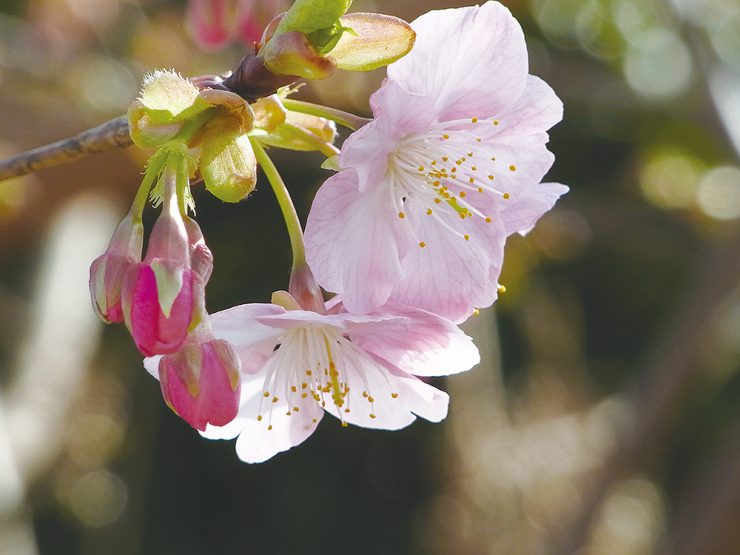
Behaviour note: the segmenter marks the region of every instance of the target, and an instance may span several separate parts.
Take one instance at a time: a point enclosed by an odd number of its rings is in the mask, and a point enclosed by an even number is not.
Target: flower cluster
[[[387,79],[370,100],[374,119],[368,122],[331,109],[288,100],[286,90],[238,106],[204,84],[177,113],[210,113],[206,125],[194,126],[175,114],[154,114],[152,105],[134,108],[133,129],[143,137],[159,136],[165,162],[149,165],[164,205],[142,261],[141,198],[115,232],[109,251],[92,264],[91,287],[94,302],[103,320],[125,322],[145,360],[146,369],[159,379],[166,403],[208,439],[237,438],[237,455],[246,462],[261,462],[306,440],[326,411],[342,424],[394,430],[407,426],[418,416],[436,422],[447,416],[448,396],[423,379],[466,371],[479,362],[478,350],[457,325],[481,307],[491,306],[497,296],[506,238],[513,233],[525,234],[568,188],[541,181],[554,159],[546,148],[548,129],[562,118],[562,105],[548,85],[528,73],[527,54],[522,30],[506,8],[494,1],[480,6],[431,12],[411,23],[416,36],[412,52],[388,66]],[[187,215],[190,198],[188,177],[197,163],[207,187],[227,202],[241,199],[253,188],[255,165],[259,163],[279,199],[291,239],[294,258],[289,290],[274,292],[271,304],[244,304],[208,316],[203,293],[212,268],[212,258],[196,223]],[[337,171],[317,192],[303,233],[284,185],[264,146],[319,150],[329,158],[324,165]],[[338,40],[341,63],[367,68],[374,65]],[[335,134],[329,119],[356,129],[339,151],[332,145]],[[214,169],[205,153],[232,150]],[[238,153],[256,163],[224,164]],[[249,186],[234,187],[229,172],[241,173],[250,175],[234,180]],[[354,37],[362,37],[362,18],[355,17]],[[185,152],[172,148],[172,140],[185,140]],[[197,98],[208,101],[204,110],[194,110]],[[379,16],[368,19],[369,28],[377,24]],[[184,130],[199,129],[183,139]],[[326,301],[321,289],[335,296]],[[280,50],[272,43],[271,56]]]

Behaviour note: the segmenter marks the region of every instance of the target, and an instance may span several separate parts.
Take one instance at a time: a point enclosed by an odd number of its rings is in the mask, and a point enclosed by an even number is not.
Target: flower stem
[[[282,102],[285,108],[292,111],[322,117],[334,121],[339,124],[352,130],[356,130],[363,126],[371,121],[370,119],[358,116],[341,110],[303,101],[288,99],[283,99]]]
[[[280,207],[287,229],[290,238],[293,257],[292,268],[296,268],[306,264],[304,239],[301,224],[287,188],[274,164],[256,138],[249,137],[257,161],[262,168],[271,185]]]

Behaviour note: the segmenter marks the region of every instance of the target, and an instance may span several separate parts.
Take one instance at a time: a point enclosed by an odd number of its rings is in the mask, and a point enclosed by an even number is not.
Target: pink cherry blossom
[[[260,462],[301,443],[314,431],[325,411],[339,419],[343,425],[352,424],[364,427],[394,430],[407,426],[418,416],[434,422],[442,420],[447,414],[448,396],[415,376],[440,376],[468,370],[479,361],[478,352],[470,339],[451,322],[425,311],[392,303],[381,311],[362,316],[346,313],[324,314],[298,309],[288,310],[276,304],[252,304],[242,305],[214,314],[212,318],[215,336],[232,344],[241,361],[242,375],[241,401],[238,416],[226,426],[208,426],[203,435],[211,439],[230,439],[238,436],[236,447],[238,456],[246,462]],[[158,357],[144,360],[148,371],[156,376]]]
[[[163,356],[159,361],[157,370],[163,397],[172,410],[196,429],[204,431],[208,425],[221,426],[228,424],[236,417],[240,398],[239,360],[233,348],[227,341],[213,338],[210,324],[206,320],[188,339],[185,345],[176,353]]]
[[[307,258],[320,284],[327,290],[340,293],[349,312],[370,312],[392,299],[460,321],[478,307],[490,306],[496,299],[506,237],[515,232],[526,233],[568,188],[556,183],[539,183],[555,159],[546,148],[548,129],[562,118],[562,104],[548,85],[528,73],[527,54],[522,29],[507,9],[497,2],[485,2],[483,6],[434,11],[419,17],[412,25],[418,36],[410,54],[388,67],[388,79],[370,99],[374,120],[347,138],[339,158],[342,171],[327,180],[316,195],[306,226]]]

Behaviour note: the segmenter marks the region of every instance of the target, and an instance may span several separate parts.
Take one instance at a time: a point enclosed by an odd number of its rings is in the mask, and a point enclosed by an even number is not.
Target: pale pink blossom
[[[434,11],[419,17],[412,25],[418,36],[411,53],[388,67],[388,79],[371,98],[374,120],[346,139],[340,158],[341,171],[329,179],[317,193],[306,226],[307,258],[320,284],[327,290],[340,293],[347,309],[358,314],[373,311],[391,299],[461,321],[477,307],[490,306],[496,299],[505,238],[512,233],[528,231],[568,188],[556,183],[539,183],[554,161],[546,146],[548,129],[562,118],[562,104],[548,85],[528,73],[527,54],[522,29],[507,9],[497,2],[486,2],[483,6]]]
[[[288,310],[276,304],[252,304],[242,305],[211,315],[215,336],[233,344],[241,362],[242,378],[241,400],[238,416],[225,427],[208,426],[203,435],[211,439],[230,439],[238,436],[236,447],[238,456],[246,462],[261,462],[304,441],[316,428],[325,411],[338,418],[343,425],[351,424],[371,428],[394,430],[407,426],[418,416],[434,422],[442,420],[447,414],[448,396],[415,376],[440,376],[468,370],[479,361],[478,351],[470,339],[452,323],[428,312],[392,303],[381,311],[362,316],[352,315],[334,308],[335,314],[324,314],[303,310],[291,299],[296,309]],[[156,377],[158,357],[145,359],[145,367]]]

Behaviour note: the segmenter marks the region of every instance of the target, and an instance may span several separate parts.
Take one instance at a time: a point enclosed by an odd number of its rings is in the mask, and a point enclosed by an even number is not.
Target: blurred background
[[[565,103],[565,120],[550,132],[556,162],[548,178],[568,184],[572,190],[528,237],[509,240],[502,280],[507,290],[498,303],[464,325],[482,350],[483,362],[473,371],[436,384],[451,393],[450,417],[438,426],[419,421],[399,433],[342,428],[329,417],[305,444],[258,466],[239,463],[231,442],[207,442],[168,410],[123,326],[103,327],[88,304],[88,263],[102,252],[138,186],[144,156],[133,149],[112,151],[0,184],[0,554],[251,554],[736,555],[740,553],[740,113],[740,3],[735,0],[505,0],[525,30],[533,72],[550,83]],[[255,11],[232,36],[198,37],[186,18],[187,2],[165,0],[5,0],[0,3],[0,158],[62,138],[124,113],[146,71],[166,67],[191,75],[223,72],[236,66],[251,36],[282,2],[254,2]],[[248,202],[228,206],[197,190],[197,216],[217,262],[207,295],[211,312],[244,302],[265,302],[273,290],[287,287],[290,247],[270,189],[263,181]],[[298,97],[367,115],[369,95],[384,77],[382,72],[340,75],[305,87]],[[317,186],[327,177],[318,155],[272,152],[304,219]],[[353,11],[379,11],[412,20],[429,9],[465,5],[456,1],[354,1]]]

